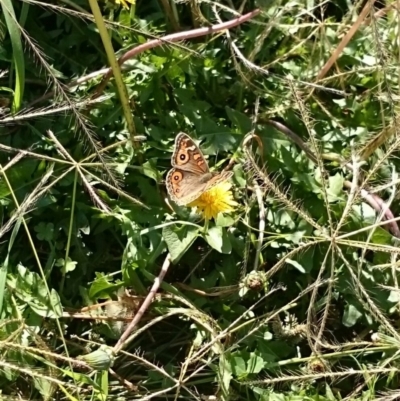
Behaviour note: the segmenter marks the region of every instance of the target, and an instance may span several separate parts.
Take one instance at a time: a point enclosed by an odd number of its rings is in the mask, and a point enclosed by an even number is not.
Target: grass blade
[[[21,108],[24,90],[25,80],[25,66],[23,49],[20,32],[20,28],[17,21],[14,10],[13,5],[11,0],[3,0],[1,3],[8,31],[9,32],[13,51],[13,63],[15,70],[15,81],[14,98],[12,108],[12,112],[15,113]]]

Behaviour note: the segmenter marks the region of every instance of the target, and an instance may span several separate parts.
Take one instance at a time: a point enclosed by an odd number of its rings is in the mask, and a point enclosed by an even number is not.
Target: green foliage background
[[[104,34],[99,20],[93,18],[94,3],[80,0],[42,3],[32,0],[2,0],[0,26],[0,214],[0,352],[0,388],[5,397],[25,399],[101,399],[286,400],[309,399],[395,400],[398,396],[399,309],[398,244],[398,168],[399,16],[393,4],[301,1],[240,2],[144,1],[123,9],[119,4],[99,3],[117,59],[135,47],[157,37],[224,22],[261,7],[261,14],[231,29],[152,48],[126,61],[120,69],[127,93],[120,95],[113,77],[99,93],[105,67],[110,65],[100,33]],[[199,140],[211,166],[220,169],[233,161],[233,193],[239,205],[233,214],[211,223],[207,231],[189,208],[170,207],[163,179],[169,168],[174,138],[181,130]],[[110,359],[104,355],[115,346],[163,267],[168,266],[168,254],[173,258],[161,287],[124,348]],[[130,125],[122,105],[128,102],[134,125]],[[328,70],[322,69],[331,56],[334,62]]]

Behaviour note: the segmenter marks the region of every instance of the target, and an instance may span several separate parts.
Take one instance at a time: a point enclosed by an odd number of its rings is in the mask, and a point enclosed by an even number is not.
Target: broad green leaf
[[[53,289],[49,295],[47,292],[46,286],[40,276],[36,272],[31,272],[22,265],[18,265],[18,275],[9,277],[7,282],[9,287],[13,289],[14,293],[22,302],[26,303],[40,316],[50,318],[62,317],[62,308],[58,293]]]
[[[50,299],[52,307],[53,307],[52,310],[56,315],[58,317],[62,317],[63,313],[63,309],[62,305],[61,300],[58,293],[53,289],[52,288]]]
[[[227,357],[230,355],[224,352],[220,354],[219,366],[217,371],[218,375],[218,381],[221,387],[221,396],[222,400],[227,401],[230,399],[229,394],[230,384],[232,377],[232,366]]]
[[[299,166],[298,164],[291,153],[283,146],[282,145],[280,149],[282,156],[282,160],[284,164],[284,168],[285,168],[295,173],[299,171]]]
[[[222,227],[229,227],[233,225],[235,221],[235,220],[232,216],[228,215],[225,215],[221,213],[219,213],[215,222],[216,225]]]
[[[217,127],[213,130],[209,129],[202,135],[205,139],[201,146],[202,149],[206,155],[209,154],[213,155],[218,153],[222,151],[228,152],[234,149],[234,146],[237,140],[237,138],[230,132],[225,129]],[[210,134],[211,131],[214,134]]]
[[[246,369],[247,373],[252,374],[254,373],[257,374],[263,369],[265,364],[263,359],[258,355],[256,353],[252,352],[251,354],[250,352],[250,357],[247,361],[247,367]]]
[[[296,171],[296,174],[290,180],[299,185],[300,185],[307,191],[311,191],[318,194],[321,192],[321,188],[318,184],[315,177],[313,175],[306,173],[301,173],[303,172],[297,173]]]
[[[246,376],[248,372],[246,368],[246,363],[243,357],[241,356],[233,356],[230,360],[231,364],[231,368],[232,372],[237,378],[241,378]]]
[[[142,165],[143,173],[148,177],[156,181],[157,182],[159,182],[161,178],[160,174],[157,168],[157,160],[158,159],[154,158],[147,161]]]
[[[209,245],[213,248],[220,252],[221,252],[223,243],[222,235],[223,235],[222,231],[222,227],[215,226],[211,226],[207,231],[205,235],[205,238]]]
[[[34,377],[33,380],[35,387],[40,393],[45,401],[51,399],[55,392],[57,387],[55,384],[48,380],[47,381],[45,377]]]
[[[266,218],[267,216],[268,221],[275,225],[277,225],[289,228],[289,229],[293,229],[295,226],[295,224],[291,215],[289,212],[283,209],[277,210],[272,210],[268,209],[266,213]]]
[[[232,122],[234,124],[237,126],[242,134],[246,134],[251,131],[252,127],[252,122],[250,118],[246,115],[235,110],[230,108],[231,107],[226,106],[225,109],[228,117]]]
[[[54,224],[52,223],[45,223],[41,222],[36,226],[34,228],[37,233],[36,237],[40,240],[50,241],[53,240],[54,234]]]
[[[114,293],[117,289],[121,287],[122,283],[113,283],[108,280],[102,273],[97,273],[96,278],[89,288],[89,296],[91,300],[102,298],[109,298],[112,293]]]
[[[326,392],[326,396],[328,401],[337,401],[337,399],[334,394],[331,388],[328,383],[325,384]]]
[[[306,233],[306,231],[295,231],[295,232],[287,234],[284,234],[284,238],[289,241],[293,242],[293,243],[297,244],[301,243]]]
[[[361,318],[362,314],[353,304],[347,304],[345,308],[342,320],[343,325],[347,327],[351,327],[355,325],[360,318]]]
[[[375,244],[382,244],[391,245],[393,236],[386,230],[385,230],[381,227],[376,227],[374,230],[372,237],[372,242]]]
[[[62,258],[57,259],[56,263],[55,263],[57,267],[62,267],[63,274],[68,274],[66,273],[74,271],[76,267],[78,262],[74,261],[73,262],[69,256],[68,259],[66,263],[65,264],[65,260]]]
[[[398,290],[393,290],[395,291],[390,291],[389,294],[388,299],[387,299],[389,302],[396,303],[400,302],[400,291]]]
[[[171,255],[171,261],[176,264],[196,239],[199,233],[199,228],[188,225],[185,225],[181,227],[173,226],[167,226],[163,228],[163,237],[167,245],[169,251]]]
[[[329,177],[329,186],[327,190],[328,198],[329,202],[334,202],[343,198],[343,191],[344,177],[338,173],[336,175]]]
[[[210,246],[216,250],[221,253],[225,253],[229,254],[232,249],[230,241],[225,228],[218,226],[213,226],[208,229],[205,235],[205,239]]]

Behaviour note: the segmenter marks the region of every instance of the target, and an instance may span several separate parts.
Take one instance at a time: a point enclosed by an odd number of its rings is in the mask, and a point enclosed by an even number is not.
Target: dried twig
[[[141,306],[121,337],[113,349],[113,353],[116,354],[125,346],[129,343],[129,337],[135,327],[139,322],[146,311],[150,305],[158,290],[168,270],[171,261],[170,256],[172,256],[168,253],[164,261],[163,265],[159,274],[156,278],[151,289],[143,302]]]
[[[242,16],[226,22],[214,25],[210,27],[200,28],[182,32],[171,34],[159,39],[153,39],[126,52],[118,61],[120,65],[129,59],[130,59],[145,51],[161,45],[167,42],[175,42],[190,39],[215,33],[223,30],[230,29],[247,21],[256,16],[260,13],[260,9],[256,9]],[[96,90],[94,97],[100,96],[112,75],[112,69],[109,68],[100,84]]]
[[[375,0],[370,0],[366,2],[366,3],[363,9],[359,15],[356,21],[350,29],[343,38],[329,59],[326,63],[322,68],[315,81],[317,81],[323,78],[330,69],[349,42],[358,30],[361,25],[372,8],[373,4],[374,4]]]

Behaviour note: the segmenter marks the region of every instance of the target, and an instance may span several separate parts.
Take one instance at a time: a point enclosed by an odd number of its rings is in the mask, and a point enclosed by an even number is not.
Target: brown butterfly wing
[[[172,166],[180,169],[181,170],[191,172],[200,175],[204,174],[209,173],[209,169],[208,164],[199,148],[189,136],[182,132],[177,135],[175,141],[174,152],[172,156],[171,162]]]
[[[169,171],[166,180],[168,193],[173,201],[179,205],[185,205],[193,201],[205,192],[221,182],[227,180],[232,176],[233,172],[212,173],[208,173],[201,175],[175,168],[174,168]]]
[[[213,177],[211,173],[201,174],[201,175],[187,171],[181,170],[177,168],[173,168],[168,173],[166,178],[167,190],[172,200],[179,205],[185,205],[191,202],[200,196],[207,188],[210,181]]]
[[[204,192],[207,191],[213,187],[224,181],[226,181],[230,179],[232,177],[233,173],[234,172],[228,171],[223,171],[219,173],[210,173],[213,175],[211,179],[207,182],[207,185]]]

